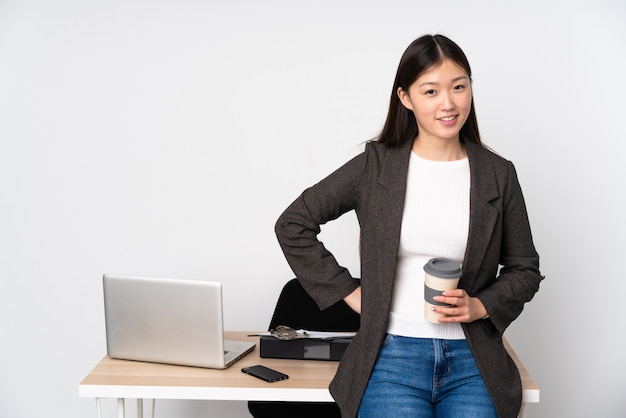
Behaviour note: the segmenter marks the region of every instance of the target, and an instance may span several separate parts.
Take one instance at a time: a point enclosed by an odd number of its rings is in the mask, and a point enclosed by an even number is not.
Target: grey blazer
[[[361,327],[342,359],[337,373],[330,386],[330,391],[346,418],[356,417],[362,396],[386,333],[392,297],[410,152],[412,143],[408,142],[400,147],[392,148],[373,141],[368,144],[366,150],[320,182],[302,193],[282,214],[276,224],[276,234],[288,262],[306,290],[323,310],[357,289],[359,284],[317,238],[321,225],[354,209],[360,225],[360,246],[362,298]],[[469,235],[459,287],[482,300],[490,318],[463,325],[465,335],[500,417],[516,417],[521,406],[521,382],[516,366],[503,347],[502,334],[538,290],[542,277],[539,271],[539,258],[533,243],[525,205],[514,167],[511,163],[478,145],[465,140],[471,175]]]

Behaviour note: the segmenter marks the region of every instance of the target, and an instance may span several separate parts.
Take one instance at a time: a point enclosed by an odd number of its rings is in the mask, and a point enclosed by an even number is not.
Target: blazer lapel
[[[376,211],[378,220],[376,227],[376,234],[378,247],[377,252],[378,275],[380,282],[380,290],[385,310],[391,304],[398,248],[399,248],[401,226],[404,207],[410,152],[412,141],[408,141],[403,145],[397,148],[390,148],[383,161],[378,182],[379,191],[377,195]]]
[[[470,165],[471,178],[470,199],[470,212],[469,233],[463,268],[463,276],[458,286],[472,291],[466,286],[464,278],[473,278],[472,283],[478,284],[475,277],[479,270],[488,245],[491,239],[498,215],[498,210],[489,203],[499,197],[496,175],[487,151],[477,144],[466,141],[466,149]]]

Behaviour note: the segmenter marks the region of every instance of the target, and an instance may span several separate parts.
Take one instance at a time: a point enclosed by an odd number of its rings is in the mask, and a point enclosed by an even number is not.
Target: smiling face
[[[466,121],[471,110],[472,96],[470,77],[464,69],[448,58],[441,63],[424,72],[409,86],[408,91],[399,88],[397,92],[401,102],[405,107],[413,112],[418,126],[418,134],[416,141],[426,142],[434,141],[440,145],[445,145],[451,143],[459,144],[459,133]]]

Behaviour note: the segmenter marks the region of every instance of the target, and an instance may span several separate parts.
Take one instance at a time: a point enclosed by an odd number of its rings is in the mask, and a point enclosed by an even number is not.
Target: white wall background
[[[477,112],[485,142],[517,165],[546,279],[540,292],[506,334],[541,387],[541,404],[529,406],[529,417],[626,417],[624,342],[624,210],[626,90],[626,6],[621,0],[561,1],[276,1],[0,0],[0,417],[96,416],[94,400],[77,398],[77,385],[106,352],[100,275],[111,272],[221,280],[224,284],[227,329],[265,329],[281,285],[292,276],[275,240],[272,227],[279,213],[304,189],[343,163],[359,143],[376,135],[383,122],[396,65],[407,44],[423,33],[441,32],[455,39],[464,49],[473,65]],[[246,403],[168,401],[159,403],[159,417],[247,417]],[[345,264],[357,275],[356,222],[351,214],[323,231],[324,238]],[[105,413],[114,414],[114,404],[106,402]]]

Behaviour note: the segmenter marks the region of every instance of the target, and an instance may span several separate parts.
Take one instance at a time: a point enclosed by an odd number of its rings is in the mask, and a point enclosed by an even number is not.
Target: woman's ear
[[[401,87],[400,86],[397,90],[397,94],[401,103],[409,110],[413,110],[413,106],[411,100],[410,101],[410,96],[407,91],[406,91]]]

